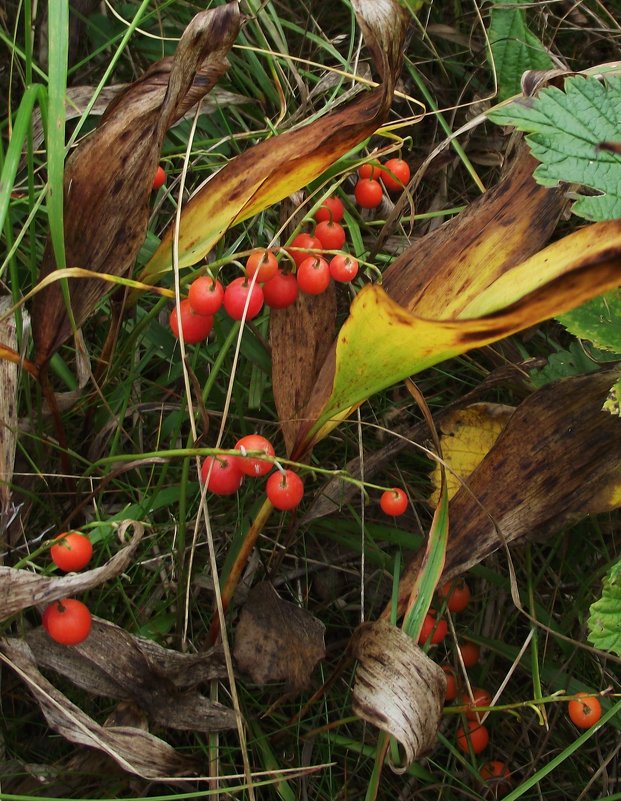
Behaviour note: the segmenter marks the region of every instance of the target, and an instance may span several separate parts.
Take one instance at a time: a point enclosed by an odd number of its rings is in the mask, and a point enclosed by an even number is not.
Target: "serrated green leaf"
[[[553,353],[548,359],[547,365],[541,369],[532,371],[530,377],[534,386],[538,388],[558,379],[572,376],[581,375],[596,371],[600,366],[584,349],[578,342],[572,342],[568,349]]]
[[[534,173],[535,179],[544,186],[556,186],[562,182],[578,184],[600,193],[594,196],[582,194],[573,206],[572,213],[590,220],[609,220],[621,217],[621,155],[600,149],[603,143],[618,143],[621,139],[619,112],[621,105],[621,75],[610,76],[603,82],[591,77],[576,75],[565,80],[564,91],[554,87],[543,89],[536,98],[522,98],[502,109],[493,110],[488,114],[491,120],[502,125],[512,125],[528,134],[526,138],[534,157],[541,162]]]
[[[524,8],[518,7],[519,2],[501,3],[494,4],[490,14],[489,37],[492,56],[497,76],[499,100],[504,100],[521,92],[521,76],[525,71],[538,69],[545,70],[553,66],[552,61],[541,42],[528,28]],[[522,0],[521,6],[531,5],[530,0]]]
[[[603,411],[606,411],[615,416],[621,417],[621,377],[611,388],[607,399],[602,407]]]
[[[571,333],[580,338],[588,340],[594,344],[597,348],[621,354],[621,288],[617,288],[591,300],[571,311],[559,316],[559,320]]]
[[[613,566],[603,583],[602,597],[590,606],[590,616],[588,622],[589,633],[588,640],[597,647],[621,655],[621,560]]]

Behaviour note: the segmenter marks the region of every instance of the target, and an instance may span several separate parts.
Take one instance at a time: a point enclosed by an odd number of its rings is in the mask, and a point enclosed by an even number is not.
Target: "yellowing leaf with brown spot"
[[[204,257],[231,226],[248,218],[305,186],[360,142],[371,135],[382,123],[391,104],[395,84],[400,68],[404,42],[409,16],[394,0],[353,0],[352,5],[382,82],[379,86],[309,124],[273,137],[247,150],[232,160],[210,179],[190,200],[182,211],[179,227],[179,267],[191,266]],[[158,248],[140,276],[141,281],[154,284],[161,275],[170,269],[174,227],[170,226],[165,233]]]
[[[446,475],[448,496],[452,498],[460,488],[464,480],[471,474],[491,448],[513,412],[514,407],[501,404],[478,403],[456,410],[443,420],[441,430],[442,455],[447,469]],[[440,464],[436,464],[431,476],[434,490],[428,501],[435,507],[439,501],[439,490],[441,482]]]

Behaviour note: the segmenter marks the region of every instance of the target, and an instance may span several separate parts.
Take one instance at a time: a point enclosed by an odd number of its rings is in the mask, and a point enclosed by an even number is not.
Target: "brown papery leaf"
[[[234,728],[236,724],[235,713],[221,704],[211,701],[192,688],[197,683],[227,676],[221,648],[213,648],[205,654],[184,654],[166,649],[154,643],[130,634],[123,629],[105,620],[93,618],[93,627],[87,639],[74,647],[68,648],[55,642],[40,628],[30,631],[26,638],[38,666],[54,670],[88,693],[134,702],[154,722],[161,726],[176,729],[202,731],[218,731]]]
[[[131,526],[134,532],[130,542],[120,550],[103,566],[90,570],[59,577],[48,577],[39,575],[23,569],[0,566],[0,621],[29,607],[42,604],[46,605],[52,602],[87,590],[97,586],[122,573],[131,563],[144,531],[143,525],[137,521],[127,520],[119,524],[118,535],[122,540],[127,529]]]
[[[64,190],[64,224],[66,265],[123,276],[130,270],[146,234],[152,185],[164,136],[170,126],[208,92],[227,67],[226,55],[239,31],[240,17],[237,1],[197,14],[183,34],[174,57],[158,62],[110,104],[96,132],[85,139],[66,163]],[[37,367],[44,366],[54,352],[71,334],[71,326],[59,283],[55,282],[35,295],[32,312]],[[85,321],[108,290],[108,284],[94,279],[70,279],[68,283],[73,314],[78,327]],[[43,278],[56,269],[52,248],[48,242],[39,276]]]
[[[102,726],[86,714],[50,683],[38,670],[32,652],[24,640],[13,638],[1,638],[0,643],[0,660],[15,671],[26,684],[37,702],[49,726],[70,742],[95,748],[107,754],[125,770],[145,778],[158,779],[174,776],[194,775],[197,771],[197,765],[179,754],[166,742],[138,728],[125,726]]]
[[[5,359],[0,359],[0,553],[3,549],[4,533],[9,514],[9,507],[11,495],[11,484],[13,476],[18,423],[17,402],[18,365]],[[0,341],[14,350],[17,346],[16,323],[14,316],[4,317],[13,305],[9,296],[0,297]]]
[[[284,681],[294,690],[300,690],[308,686],[313,668],[317,662],[325,656],[324,632],[326,627],[308,612],[282,599],[268,582],[261,582],[250,591],[235,631],[234,656],[241,671],[249,674],[255,683],[264,684],[269,682]]]
[[[270,341],[272,348],[272,382],[275,402],[287,451],[291,452],[299,426],[298,415],[305,405],[315,381],[317,373],[324,361],[336,332],[336,293],[332,283],[327,291],[318,296],[300,295],[294,305],[281,310],[273,309],[270,313]]]
[[[534,533],[548,535],[589,515],[605,512],[621,506],[621,426],[618,419],[601,410],[618,370],[613,368],[595,374],[565,379],[546,386],[535,392],[518,407],[488,454],[450,502],[451,535],[447,547],[444,575],[447,579],[462,573],[502,546]],[[403,612],[412,585],[418,573],[421,557],[417,556],[404,572],[399,589],[399,608]]]
[[[394,772],[403,773],[416,760],[427,754],[436,742],[446,690],[446,676],[443,670],[424,653],[404,631],[382,620],[371,623],[364,623],[354,632],[351,643],[352,654],[358,662],[352,700],[354,714],[398,739],[404,751],[404,761],[401,765],[390,764]]]

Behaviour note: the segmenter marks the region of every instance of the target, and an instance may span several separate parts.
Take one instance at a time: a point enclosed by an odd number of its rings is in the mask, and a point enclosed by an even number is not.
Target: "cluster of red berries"
[[[243,437],[236,443],[235,450],[241,451],[239,456],[227,455],[209,456],[205,458],[201,467],[201,478],[208,490],[219,495],[229,495],[238,491],[245,475],[256,478],[265,476],[272,470],[275,451],[269,440],[259,434],[252,434]],[[285,512],[297,507],[302,499],[304,489],[302,479],[294,471],[278,467],[267,479],[266,488],[267,497],[275,508]]]
[[[401,192],[410,179],[410,169],[408,163],[400,158],[391,158],[382,165],[376,166],[369,164],[363,164],[358,170],[358,180],[355,187],[354,194],[357,203],[363,208],[368,209],[375,208],[380,205],[384,194],[383,187],[390,192]]]
[[[42,615],[42,625],[52,639],[61,644],[68,645],[76,645],[86,639],[91,631],[92,621],[89,609],[85,604],[78,600],[70,598],[65,598],[56,601],[47,606]],[[50,556],[58,568],[66,572],[72,572],[81,570],[87,565],[91,558],[93,549],[89,538],[78,532],[73,531],[63,533],[55,538],[55,543],[50,549]]]

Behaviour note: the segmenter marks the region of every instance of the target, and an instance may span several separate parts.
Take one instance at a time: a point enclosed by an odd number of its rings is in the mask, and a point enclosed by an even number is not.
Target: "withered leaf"
[[[250,592],[242,610],[235,632],[234,656],[240,670],[250,675],[253,681],[259,684],[265,684],[269,682],[284,681],[294,690],[300,690],[308,686],[314,665],[325,656],[324,632],[326,627],[308,612],[282,599],[268,582],[260,582]]]
[[[589,515],[608,511],[621,505],[621,427],[618,420],[602,410],[602,404],[619,368],[613,368],[597,373],[566,379],[544,386],[519,405],[490,451],[449,503],[451,534],[447,547],[444,575],[447,579],[463,572],[506,543],[510,543],[532,533],[550,534]],[[399,593],[399,605],[402,612],[420,565],[418,555],[403,573]]]
[[[195,763],[179,754],[166,742],[139,728],[124,726],[102,726],[91,718],[52,685],[37,669],[33,654],[25,641],[13,638],[1,638],[0,643],[0,660],[15,671],[25,683],[38,704],[49,726],[71,742],[100,750],[107,754],[125,770],[145,778],[158,779],[174,776],[194,775],[198,771]]]
[[[304,407],[315,381],[317,373],[324,361],[336,332],[336,292],[332,285],[329,290],[318,296],[300,295],[294,305],[281,310],[272,310],[270,314],[270,341],[272,349],[272,382],[275,402],[287,452],[291,451],[299,425],[298,415]]]
[[[92,631],[85,641],[71,648],[57,644],[40,628],[30,631],[26,639],[38,666],[54,670],[88,693],[134,702],[154,722],[161,726],[182,730],[217,731],[234,728],[236,724],[235,713],[221,704],[211,701],[192,688],[198,683],[226,676],[226,670],[221,650],[214,648],[203,654],[184,654],[166,649],[151,641],[131,635],[123,629],[107,621],[94,618]]]
[[[66,261],[68,267],[81,267],[122,276],[129,271],[146,234],[152,183],[165,133],[171,125],[208,92],[227,67],[226,54],[239,31],[240,17],[237,1],[199,13],[191,22],[179,42],[175,56],[158,62],[146,74],[113,100],[95,132],[84,140],[67,162],[65,170],[64,226]],[[35,295],[32,312],[37,367],[42,367],[54,352],[71,334],[71,326],[59,283],[55,281]],[[73,314],[79,328],[108,290],[108,284],[94,279],[70,279],[68,283]],[[52,248],[49,242],[40,268],[40,279],[56,269]]]
[[[443,670],[420,649],[409,636],[400,629],[381,619],[372,623],[363,623],[353,634],[351,644],[352,655],[358,660],[352,703],[355,714],[396,738],[404,750],[403,765],[390,764],[396,773],[404,773],[412,763],[429,752],[435,743],[442,714],[446,685],[446,676]]]
[[[26,608],[41,604],[47,605],[52,602],[95,587],[120,574],[130,565],[144,532],[144,526],[137,521],[127,520],[119,525],[118,534],[121,540],[129,527],[133,528],[133,536],[127,545],[119,550],[109,561],[100,567],[94,569],[60,577],[47,577],[22,569],[0,566],[0,621]]]
[[[1,552],[11,495],[11,490],[10,486],[13,476],[15,452],[17,440],[18,412],[17,400],[18,370],[17,364],[4,359],[0,359],[0,550]],[[12,305],[10,297],[4,295],[0,300],[0,341],[12,349],[17,348],[16,323],[13,316],[5,317]]]

